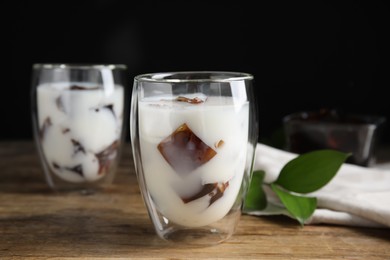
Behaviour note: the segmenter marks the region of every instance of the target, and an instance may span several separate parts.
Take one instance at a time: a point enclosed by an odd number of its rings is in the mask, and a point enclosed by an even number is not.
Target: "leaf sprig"
[[[273,203],[267,198],[267,194],[263,189],[268,187],[278,198],[282,204],[280,211],[287,210],[288,214],[299,222],[303,226],[306,220],[310,218],[314,212],[317,206],[317,200],[315,197],[307,196],[307,194],[315,191],[323,187],[332,180],[341,166],[350,155],[350,154],[334,150],[325,149],[310,152],[299,155],[285,164],[281,170],[278,177],[274,182],[268,183],[264,183],[265,172],[261,170],[254,171],[252,177],[248,192],[245,199],[244,208],[244,212],[258,211],[263,210],[268,207],[279,207]]]

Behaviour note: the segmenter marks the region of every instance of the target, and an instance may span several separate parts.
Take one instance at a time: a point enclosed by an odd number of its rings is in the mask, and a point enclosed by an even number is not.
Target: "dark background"
[[[383,115],[390,119],[389,70],[389,10],[385,1],[268,1],[180,1],[129,1],[109,0],[81,1],[14,1],[10,20],[11,28],[11,87],[3,86],[9,94],[4,95],[6,116],[2,124],[0,137],[4,140],[15,139],[32,139],[29,99],[32,63],[122,63],[128,66],[129,90],[132,86],[132,78],[140,73],[186,70],[218,70],[247,72],[254,74],[256,93],[259,103],[260,139],[269,139],[282,128],[282,116],[293,112],[326,108],[335,108],[350,113]],[[387,124],[382,142],[390,142],[389,128]]]

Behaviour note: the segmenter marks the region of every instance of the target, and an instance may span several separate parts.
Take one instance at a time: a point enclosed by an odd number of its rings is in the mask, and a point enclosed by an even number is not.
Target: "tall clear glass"
[[[243,203],[251,176],[255,149],[258,137],[257,120],[257,108],[252,88],[253,76],[248,73],[209,71],[157,73],[139,75],[134,78],[130,117],[131,143],[139,185],[143,198],[156,232],[162,239],[175,243],[204,246],[221,243],[233,235],[241,215]]]
[[[34,137],[42,164],[47,183],[55,191],[81,191],[88,194],[104,188],[112,183],[117,166],[119,162],[121,149],[125,136],[125,125],[123,121],[128,115],[125,108],[126,76],[126,65],[118,64],[34,64],[32,68],[32,86],[31,97]]]

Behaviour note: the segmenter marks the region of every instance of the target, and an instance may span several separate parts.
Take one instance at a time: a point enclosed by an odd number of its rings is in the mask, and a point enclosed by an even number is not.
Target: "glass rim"
[[[251,80],[254,78],[252,74],[243,72],[225,71],[174,71],[170,72],[160,72],[141,74],[134,77],[135,80],[139,82],[169,83],[182,83],[189,82],[187,83],[196,82],[227,82],[236,81]],[[193,76],[193,78],[190,77]]]
[[[128,67],[124,64],[119,64],[89,63],[34,63],[33,65],[33,69],[103,69],[105,68],[113,70],[114,69],[123,69],[124,71]]]
[[[332,125],[349,126],[364,125],[369,126],[367,125],[379,126],[383,124],[387,121],[386,117],[381,115],[368,114],[350,113],[344,115],[338,120],[337,118],[333,120],[328,120],[326,119],[322,120],[321,118],[317,119],[310,119],[309,116],[320,116],[321,111],[312,110],[307,111],[301,111],[292,113],[284,116],[282,120],[284,124],[295,123],[310,125],[310,124],[315,125]],[[344,120],[355,120],[351,122]]]

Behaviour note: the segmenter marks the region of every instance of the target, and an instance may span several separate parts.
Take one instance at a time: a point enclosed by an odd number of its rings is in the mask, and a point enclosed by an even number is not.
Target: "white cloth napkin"
[[[318,224],[323,223],[341,225],[371,227],[390,228],[390,169],[370,168],[344,163],[339,170],[336,175],[329,183],[319,190],[307,195],[317,197],[317,208],[312,216],[305,224]],[[269,183],[276,180],[283,166],[290,160],[298,155],[289,152],[258,143],[256,149],[255,170],[263,170],[266,172],[264,182]],[[262,211],[247,212],[247,214],[256,215],[264,215],[283,214],[289,216],[288,212],[279,208],[268,207]],[[265,189],[268,196],[271,197],[270,191]]]

